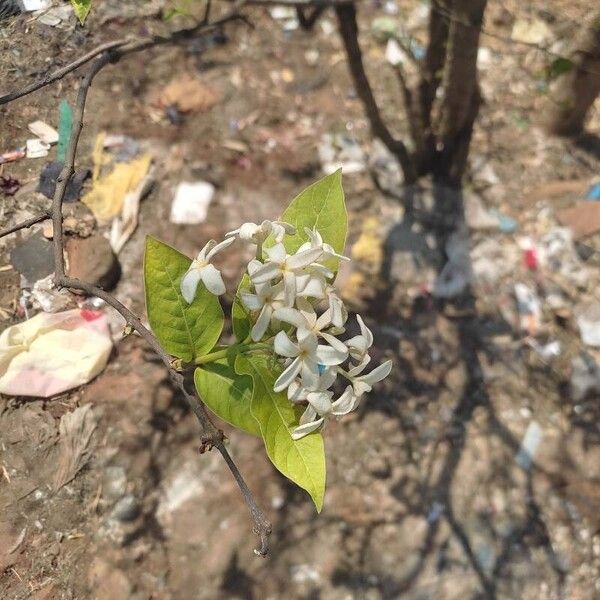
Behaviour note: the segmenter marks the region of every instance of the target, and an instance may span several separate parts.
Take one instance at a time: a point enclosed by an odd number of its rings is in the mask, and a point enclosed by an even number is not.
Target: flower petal
[[[215,295],[220,295],[226,293],[226,288],[221,275],[220,271],[211,264],[207,264],[199,270],[200,277],[208,291]]]
[[[343,342],[334,336],[328,333],[321,332],[321,336],[331,347],[347,357],[348,353],[348,350]]]
[[[299,252],[287,258],[286,263],[288,268],[292,270],[301,269],[312,263],[320,257],[322,253],[322,248],[312,248],[310,249]]]
[[[356,408],[360,398],[354,394],[353,386],[349,385],[338,399],[332,403],[332,414],[336,416],[342,416],[347,414]]]
[[[360,327],[362,337],[366,338],[365,339],[367,344],[367,348],[371,347],[373,343],[373,336],[371,330],[365,325],[363,320],[361,316],[357,313],[356,317]]]
[[[232,244],[236,240],[232,237],[229,237],[217,244],[207,253],[206,258],[207,261],[212,259],[217,253],[223,250]]]
[[[319,428],[324,422],[324,417],[319,419],[296,427],[291,435],[294,440],[298,440],[313,432]]]
[[[295,380],[296,381],[292,381],[288,387],[287,393],[289,401],[296,403],[300,402],[305,401],[308,393],[308,391],[303,388],[299,381]]]
[[[306,320],[302,314],[297,310],[293,308],[283,307],[284,308],[279,308],[274,311],[274,318],[289,324],[293,325],[298,328],[307,328],[308,324]]]
[[[256,322],[252,328],[251,333],[251,339],[256,342],[262,339],[270,323],[272,312],[272,310],[269,306],[265,305],[262,309]]]
[[[264,283],[273,279],[277,277],[281,274],[281,270],[280,265],[274,262],[267,262],[250,274],[251,282],[258,283]]]
[[[284,331],[280,331],[275,337],[274,342],[274,350],[278,355],[286,357],[293,358],[298,356],[300,350],[298,346],[289,339],[288,335]]]
[[[287,254],[285,247],[282,243],[278,243],[270,247],[265,249],[265,253],[266,253],[270,261],[278,264],[282,264],[286,260]]]
[[[307,396],[307,400],[313,407],[319,415],[326,415],[330,413],[332,405],[331,398],[334,394],[331,392],[322,391],[320,392],[310,392]]]
[[[316,351],[316,355],[319,363],[327,366],[340,364],[348,357],[348,351],[345,347],[343,351],[328,345],[318,345]]]
[[[247,309],[252,310],[259,310],[262,305],[260,300],[257,295],[246,292],[240,292],[240,298],[241,302]]]
[[[194,268],[188,270],[184,275],[181,281],[180,287],[182,295],[189,305],[193,302],[196,292],[198,284],[201,278],[199,269]]]
[[[348,373],[351,377],[355,377],[362,373],[372,358],[367,354],[365,354],[360,362],[355,366],[349,369]]]
[[[248,222],[241,225],[239,231],[239,235],[240,239],[247,241],[253,241],[253,237],[259,229],[258,225],[252,222]]]
[[[284,301],[287,306],[293,306],[296,295],[296,279],[294,273],[288,271],[283,272],[284,294]]]
[[[359,377],[361,381],[369,385],[372,385],[382,380],[390,374],[392,367],[392,361],[388,360],[382,364],[366,375]]]
[[[294,380],[298,374],[302,366],[302,362],[299,358],[295,358],[290,364],[282,373],[275,382],[274,387],[274,392],[279,392],[283,390],[291,384]]]
[[[319,369],[317,363],[309,358],[305,358],[301,364],[301,370],[300,372],[303,386],[309,390],[316,390],[319,385]]]

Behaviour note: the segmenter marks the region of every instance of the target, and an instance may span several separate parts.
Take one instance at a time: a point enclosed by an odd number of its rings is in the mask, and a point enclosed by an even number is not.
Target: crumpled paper
[[[104,313],[87,309],[76,309],[53,314],[41,313],[26,321],[8,328],[0,335],[0,393],[18,396],[33,396],[47,398],[87,383],[101,372],[107,363],[112,347],[107,317]]]

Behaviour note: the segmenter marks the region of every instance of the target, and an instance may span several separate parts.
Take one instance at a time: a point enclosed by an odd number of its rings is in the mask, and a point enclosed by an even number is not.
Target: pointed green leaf
[[[279,370],[270,363],[268,357],[238,355],[235,364],[236,373],[251,375],[254,385],[251,407],[252,416],[258,421],[268,456],[278,470],[310,494],[319,513],[322,508],[325,488],[326,470],[323,439],[319,432],[312,433],[298,440],[292,440],[291,430],[298,425],[301,409],[292,405],[285,393],[277,393],[273,391],[273,385]]]
[[[144,277],[146,305],[150,325],[165,351],[187,362],[210,351],[216,344],[220,336],[224,321],[223,311],[217,297],[212,294],[200,282],[194,301],[189,305],[181,295],[180,283],[191,262],[189,258],[167,245],[147,235],[144,263]]]
[[[250,289],[250,280],[248,275],[244,274],[238,288],[233,304],[232,303],[231,315],[233,330],[237,340],[240,341],[246,340],[250,333],[252,326],[248,310],[243,306],[240,300],[240,291]]]
[[[246,432],[261,437],[260,426],[251,413],[251,405],[253,385],[252,379],[245,375],[238,375],[229,363],[228,359],[223,359],[212,363],[208,363],[195,370],[194,378],[197,391],[204,402],[217,416],[234,426]]]
[[[91,9],[92,0],[71,0],[71,3],[78,18],[82,26],[83,25]]]
[[[280,219],[295,226],[297,230],[296,236],[285,236],[284,245],[289,253],[295,252],[308,238],[304,230],[305,227],[317,229],[325,242],[331,245],[337,253],[342,254],[344,250],[348,221],[342,184],[342,173],[340,169],[334,173],[323,178],[309,186],[294,199],[282,215]],[[339,260],[333,258],[327,265],[330,269],[337,270]]]

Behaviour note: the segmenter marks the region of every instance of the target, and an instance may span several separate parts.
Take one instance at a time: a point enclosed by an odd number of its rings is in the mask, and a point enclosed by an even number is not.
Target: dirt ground
[[[515,19],[540,18],[564,47],[593,2],[524,2],[489,2],[480,68],[484,102],[474,135],[465,199],[475,197],[518,222],[518,232],[470,230],[471,249],[490,239],[503,266],[501,274],[475,282],[475,300],[443,301],[423,290],[447,259],[427,218],[407,233],[401,204],[379,187],[369,170],[343,177],[350,217],[349,251],[356,261],[338,282],[350,306],[364,313],[377,339],[374,360],[394,359],[393,376],[366,399],[357,413],[325,430],[328,476],[324,511],[317,516],[308,496],[290,484],[269,464],[260,441],[223,425],[233,457],[274,524],[270,557],[256,558],[250,519],[232,477],[217,452],[200,455],[197,423],[142,340],[132,335],[117,343],[106,370],[87,386],[48,400],[0,396],[0,599],[119,599],[321,598],[325,600],[397,598],[424,599],[500,598],[592,600],[600,594],[600,459],[598,423],[600,387],[581,396],[570,385],[576,357],[600,358],[598,351],[583,344],[575,320],[578,305],[596,298],[600,272],[598,240],[591,236],[576,248],[586,278],[574,284],[570,272],[529,271],[521,259],[516,239],[525,235],[537,240],[556,227],[556,213],[600,177],[600,163],[593,135],[580,144],[547,137],[535,124],[543,103],[539,77],[549,59],[547,53],[508,41]],[[274,217],[296,193],[321,175],[318,149],[323,133],[344,132],[353,136],[369,157],[374,152],[368,126],[349,77],[333,14],[325,13],[312,32],[288,31],[261,6],[246,10],[252,24],[228,24],[223,36],[139,53],[105,69],[94,82],[85,116],[78,165],[91,168],[93,144],[99,131],[132,136],[154,159],[156,184],[141,206],[139,228],[119,255],[123,275],[114,294],[141,315],[144,309],[141,267],[145,234],[152,234],[191,256],[211,237],[217,239],[243,221]],[[165,2],[97,2],[86,26],[50,27],[23,15],[0,23],[0,92],[10,91],[70,61],[102,41],[186,25],[185,19],[164,23],[159,14]],[[0,108],[0,153],[18,147],[29,136],[26,125],[37,118],[56,125],[59,100],[75,101],[77,76],[73,76]],[[405,131],[395,77],[369,30],[374,18],[385,14],[376,1],[361,6],[362,50],[384,113],[397,132]],[[0,175],[16,177],[23,187],[15,196],[1,196],[0,220],[9,224],[31,216],[50,202],[34,190],[45,159],[24,159],[1,167]],[[185,114],[173,125],[155,105],[155,98],[175,76],[193,73],[218,99],[214,107]],[[218,189],[203,225],[173,225],[168,218],[176,184],[200,179],[212,182]],[[66,483],[58,479],[64,450],[60,422],[81,406],[87,436],[80,470]],[[515,281],[533,285],[544,302],[540,327],[530,335],[520,330],[513,296]],[[0,330],[23,319],[18,273],[9,266],[0,270]],[[524,435],[533,422],[542,434],[531,467],[516,460]],[[234,249],[220,263],[231,286],[248,256]],[[32,233],[22,232],[0,242],[0,266],[9,264],[9,251]],[[587,131],[600,136],[600,108],[596,103]],[[535,349],[558,339],[561,352],[549,358]],[[555,311],[548,298],[557,285],[566,301]],[[418,22],[418,2],[395,2]],[[426,184],[416,195],[426,207],[433,194]]]

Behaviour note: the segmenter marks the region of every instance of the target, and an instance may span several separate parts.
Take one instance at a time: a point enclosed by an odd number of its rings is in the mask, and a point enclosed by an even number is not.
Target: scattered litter
[[[593,393],[597,394],[600,393],[600,366],[592,356],[588,352],[584,352],[572,359],[572,374],[570,380],[570,391],[572,399],[577,402],[585,399],[589,394]]]
[[[375,40],[381,43],[385,43],[390,39],[397,35],[399,27],[396,19],[388,16],[381,16],[373,19],[371,26],[371,34]]]
[[[215,191],[214,186],[208,182],[201,181],[197,182],[182,182],[178,185],[171,208],[170,221],[176,224],[198,224],[202,223],[206,220],[208,208],[213,198]]]
[[[114,155],[114,160],[117,162],[128,162],[139,154],[140,146],[138,142],[129,136],[123,135],[109,135],[105,134],[103,138],[103,147],[116,151]]]
[[[590,187],[585,196],[586,200],[600,200],[600,182],[596,183]]]
[[[575,202],[574,206],[557,211],[557,218],[560,223],[571,230],[575,239],[578,239],[590,235],[600,231],[600,203],[587,200]]]
[[[60,25],[63,21],[68,21],[74,13],[72,4],[62,4],[64,5],[54,6],[37,17],[37,21],[43,24],[56,27]]]
[[[543,266],[553,272],[558,273],[567,280],[580,287],[585,287],[589,279],[589,272],[582,263],[577,253],[573,243],[571,231],[567,228],[554,228],[545,234],[539,241],[538,247]]]
[[[560,356],[561,352],[561,345],[559,340],[555,340],[546,344],[540,344],[534,339],[529,340],[529,344],[543,359],[547,361],[553,358]]]
[[[484,207],[482,200],[478,195],[473,194],[465,195],[464,204],[465,219],[468,227],[474,230],[489,230],[496,229],[498,225],[498,221],[492,213]]]
[[[8,196],[12,196],[18,191],[20,187],[20,183],[17,179],[10,176],[0,176],[0,190],[4,195]]]
[[[218,94],[214,90],[203,83],[195,76],[186,73],[179,76],[171,81],[160,93],[153,103],[163,109],[170,107],[175,107],[180,113],[197,112],[204,112],[208,110],[218,103],[220,99]]]
[[[477,284],[492,286],[498,284],[501,279],[513,271],[519,260],[519,250],[515,245],[507,243],[500,243],[498,239],[490,237],[483,240],[473,248],[471,254],[472,268],[475,280]]]
[[[377,273],[383,260],[383,242],[380,230],[379,220],[375,217],[368,217],[363,219],[360,236],[355,243],[351,246],[350,255],[354,260],[360,263],[364,266],[371,272]]]
[[[135,191],[147,175],[153,158],[147,154],[127,163],[117,163],[111,173],[95,181],[91,190],[82,198],[82,202],[90,208],[97,220],[101,223],[106,223],[121,214],[126,195]]]
[[[397,159],[382,142],[378,137],[372,142],[371,152],[369,159],[369,167],[377,186],[383,191],[394,197],[401,198],[403,186],[403,177],[401,169]]]
[[[438,521],[445,511],[445,508],[443,504],[437,501],[434,501],[427,515],[427,521],[429,525],[433,524]]]
[[[309,66],[317,66],[319,62],[320,56],[320,52],[316,49],[313,48],[306,51],[304,55],[306,61]]]
[[[37,191],[43,194],[48,198],[52,199],[55,192],[57,180],[64,166],[64,162],[54,161],[46,164],[40,175]],[[90,173],[89,169],[84,168],[76,171],[71,177],[66,187],[64,199],[65,202],[74,202],[80,198],[84,181],[89,177]]]
[[[47,156],[50,149],[50,144],[45,142],[40,139],[34,138],[26,140],[26,158],[41,158]]]
[[[133,494],[127,494],[117,501],[111,512],[111,518],[123,522],[130,522],[135,520],[140,514],[140,506],[137,500]]]
[[[407,59],[407,56],[405,52],[398,43],[396,39],[390,38],[387,43],[386,47],[385,56],[387,62],[394,66],[405,63]]]
[[[530,271],[537,271],[540,266],[540,259],[538,250],[533,240],[528,237],[523,237],[518,242],[523,254],[523,263]]]
[[[57,161],[64,163],[66,159],[66,156],[72,130],[73,118],[72,110],[68,102],[63,98],[59,105],[59,114],[58,129],[59,137],[57,151]]]
[[[593,301],[588,303],[580,305],[575,309],[576,320],[583,343],[589,346],[596,347],[600,347],[600,302]]]
[[[43,311],[49,313],[54,313],[63,311],[72,306],[72,295],[65,289],[57,290],[54,284],[54,275],[52,274],[35,282],[31,294],[32,298]]]
[[[298,29],[299,23],[295,8],[290,6],[276,6],[269,9],[269,12],[272,18],[282,23],[283,30],[288,32]]]
[[[534,336],[539,329],[541,318],[541,306],[540,301],[535,291],[525,284],[518,282],[514,284],[514,290],[517,303],[517,308],[519,316],[519,326],[522,331],[526,331],[530,335]]]
[[[524,19],[518,19],[514,22],[511,34],[511,38],[513,41],[531,44],[541,44],[552,39],[553,37],[553,33],[545,22],[539,19],[528,20]]]
[[[10,257],[10,263],[22,276],[25,280],[26,285],[23,287],[32,287],[35,282],[46,277],[54,272],[54,260],[52,243],[45,239],[41,233],[36,233],[24,241],[18,243],[12,251]]]
[[[290,570],[291,574],[291,578],[295,583],[300,584],[310,583],[315,584],[319,583],[321,579],[319,572],[311,565],[307,564],[301,564],[297,565],[292,565]]]
[[[345,134],[323,134],[318,150],[318,152],[324,174],[331,174],[341,167],[345,175],[364,171],[366,166],[364,153],[355,139]]]
[[[104,369],[112,348],[112,344],[105,314],[93,311],[76,309],[54,314],[40,313],[27,321],[7,328],[0,336],[0,393],[15,396],[35,396],[47,398],[87,383]]]
[[[42,121],[38,120],[33,122],[28,125],[28,129],[35,135],[40,139],[47,144],[51,145],[57,143],[59,138],[57,131],[49,125]]]
[[[93,434],[97,426],[98,418],[94,413],[90,403],[77,408],[73,411],[65,413],[61,418],[59,426],[59,454],[57,460],[58,464],[54,479],[53,489],[55,493],[62,487],[74,479],[77,474],[90,459],[93,451]]]
[[[25,149],[21,148],[16,150],[4,152],[4,153],[0,155],[0,164],[16,161],[25,157],[26,155]]]
[[[473,274],[469,250],[469,240],[467,232],[463,229],[459,229],[450,235],[446,244],[445,249],[448,260],[436,280],[432,292],[433,295],[440,298],[452,298],[458,296],[466,291],[471,283],[473,278]]]
[[[23,6],[24,11],[29,12],[37,11],[39,10],[43,10],[50,7],[51,3],[51,0],[21,0],[21,3]]]
[[[529,470],[532,465],[538,448],[543,436],[543,432],[541,426],[535,421],[531,421],[528,426],[518,451],[515,457],[515,461],[519,466],[525,470]]]
[[[140,182],[136,188],[126,194],[122,205],[121,214],[113,219],[110,234],[110,243],[115,254],[118,254],[137,227],[140,202],[148,193],[152,187],[154,180],[152,173],[150,171]]]

